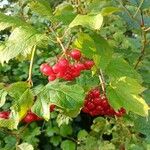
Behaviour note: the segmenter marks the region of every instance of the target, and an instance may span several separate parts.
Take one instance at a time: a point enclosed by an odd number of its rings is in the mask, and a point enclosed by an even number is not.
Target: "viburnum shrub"
[[[16,1],[6,0],[6,5],[0,1],[0,102],[0,150],[34,150],[58,149],[67,150],[129,150],[138,149],[145,150],[150,148],[149,110],[149,104],[150,73],[149,69],[150,63],[149,51],[150,43],[150,25],[149,21],[150,15],[150,1],[144,1],[134,0],[130,1],[116,0],[63,0],[59,1],[53,0],[14,0]]]

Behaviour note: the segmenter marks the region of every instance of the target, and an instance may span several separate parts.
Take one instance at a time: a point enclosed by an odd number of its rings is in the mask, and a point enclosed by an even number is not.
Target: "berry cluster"
[[[57,63],[53,66],[48,65],[50,64],[45,63],[40,66],[40,71],[46,76],[48,76],[48,80],[50,81],[54,81],[56,78],[60,78],[65,80],[68,81],[74,80],[76,77],[80,76],[81,71],[85,70],[89,70],[94,66],[94,62],[91,60],[87,60],[83,59],[80,51],[76,49],[74,49],[68,54],[67,55],[67,59],[65,58],[60,58]]]
[[[37,116],[37,115],[30,111],[28,111],[28,112],[24,118],[23,118],[22,122],[27,123],[31,123],[31,122],[43,120],[44,119]],[[4,112],[0,112],[0,118],[7,119],[9,119],[10,112],[6,111],[2,111]],[[51,104],[53,105],[50,105],[50,112],[53,112],[55,108],[55,105]]]
[[[84,103],[84,107],[82,109],[83,112],[91,115],[92,116],[115,116],[119,117],[123,116],[126,112],[124,108],[122,108],[117,111],[116,111],[109,105],[108,100],[106,97],[106,96],[101,95],[99,89],[97,88],[90,90],[85,99]]]
[[[6,111],[2,111],[4,112],[0,112],[0,118],[7,119],[9,118],[10,112]]]

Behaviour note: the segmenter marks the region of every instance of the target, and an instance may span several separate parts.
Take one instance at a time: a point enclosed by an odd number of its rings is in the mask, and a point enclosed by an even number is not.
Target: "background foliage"
[[[150,68],[150,42],[150,2],[147,0],[121,0],[89,0],[85,1],[67,0],[61,1],[49,0],[42,1],[38,0],[10,0],[3,6],[4,1],[0,0],[0,61],[1,63],[0,70],[0,101],[1,111],[12,111],[10,120],[0,119],[0,149],[5,150],[16,149],[21,150],[39,149],[47,150],[52,149],[73,150],[77,149],[86,150],[96,149],[107,150],[125,150],[150,150],[150,125],[148,113],[150,100]],[[52,63],[62,51],[56,39],[56,35],[60,37],[65,47],[74,47],[79,48],[86,57],[94,60],[96,66],[92,72],[88,71],[84,73],[75,81],[71,83],[61,82],[57,82],[47,84],[47,79],[40,74],[39,69],[40,63],[47,62]],[[80,110],[83,104],[85,94],[90,88],[99,84],[96,68],[102,69],[105,77],[107,95],[109,99],[110,104],[116,109],[123,107],[127,109],[127,115],[122,118],[118,118],[100,117],[94,118],[84,114]],[[44,118],[45,121],[34,122],[30,124],[18,123],[30,108],[39,116]],[[36,51],[32,73],[33,88],[27,83],[31,54],[36,44]],[[49,111],[49,106],[52,102],[57,105],[57,110],[51,113]],[[34,96],[38,97],[34,104]],[[51,26],[56,33],[51,32]],[[57,99],[61,97],[63,101]]]

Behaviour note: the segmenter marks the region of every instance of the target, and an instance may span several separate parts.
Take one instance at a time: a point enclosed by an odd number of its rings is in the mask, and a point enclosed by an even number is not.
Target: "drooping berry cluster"
[[[84,107],[82,109],[83,112],[91,115],[92,116],[115,116],[119,117],[123,116],[126,112],[124,108],[122,108],[117,111],[114,110],[110,105],[107,98],[106,97],[106,96],[101,95],[99,89],[97,88],[90,90],[85,99],[84,103]]]
[[[92,60],[87,60],[83,59],[80,51],[76,49],[74,49],[68,54],[67,55],[67,59],[65,58],[60,58],[56,64],[52,66],[51,66],[47,63],[42,64],[40,67],[40,71],[46,76],[48,76],[48,80],[50,81],[54,81],[56,78],[60,78],[65,80],[68,81],[74,80],[76,77],[80,76],[81,71],[85,70],[89,70],[93,67],[94,63]],[[82,57],[82,61],[81,59]]]
[[[28,111],[26,115],[22,120],[22,122],[27,123],[31,123],[31,122],[43,120],[44,119],[37,116],[37,115],[30,111]],[[8,111],[2,111],[4,112],[0,112],[0,118],[7,119],[9,119],[10,112]],[[53,104],[51,105],[50,106],[50,112],[53,112],[55,108],[55,105]]]

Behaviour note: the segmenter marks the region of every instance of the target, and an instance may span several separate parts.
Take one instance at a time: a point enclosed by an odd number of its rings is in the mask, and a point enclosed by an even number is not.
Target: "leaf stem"
[[[147,35],[145,34],[147,34],[145,30],[144,29],[145,21],[144,23],[143,13],[141,9],[140,8],[141,18],[141,24],[142,38],[142,47],[140,56],[138,58],[136,63],[135,64],[134,69],[138,69],[137,68],[139,64],[142,60],[144,56],[145,52],[145,50],[147,43]]]
[[[32,77],[32,71],[34,58],[35,53],[36,49],[36,45],[34,45],[32,49],[31,60],[30,60],[29,73],[27,81],[31,86],[33,86]]]
[[[105,82],[102,70],[100,68],[99,74],[99,78],[101,87],[102,87],[103,94],[105,94],[106,91],[105,88],[106,90],[105,86]]]
[[[144,1],[145,0],[142,0],[137,9],[134,15],[132,16],[135,18],[137,14],[140,10]]]

